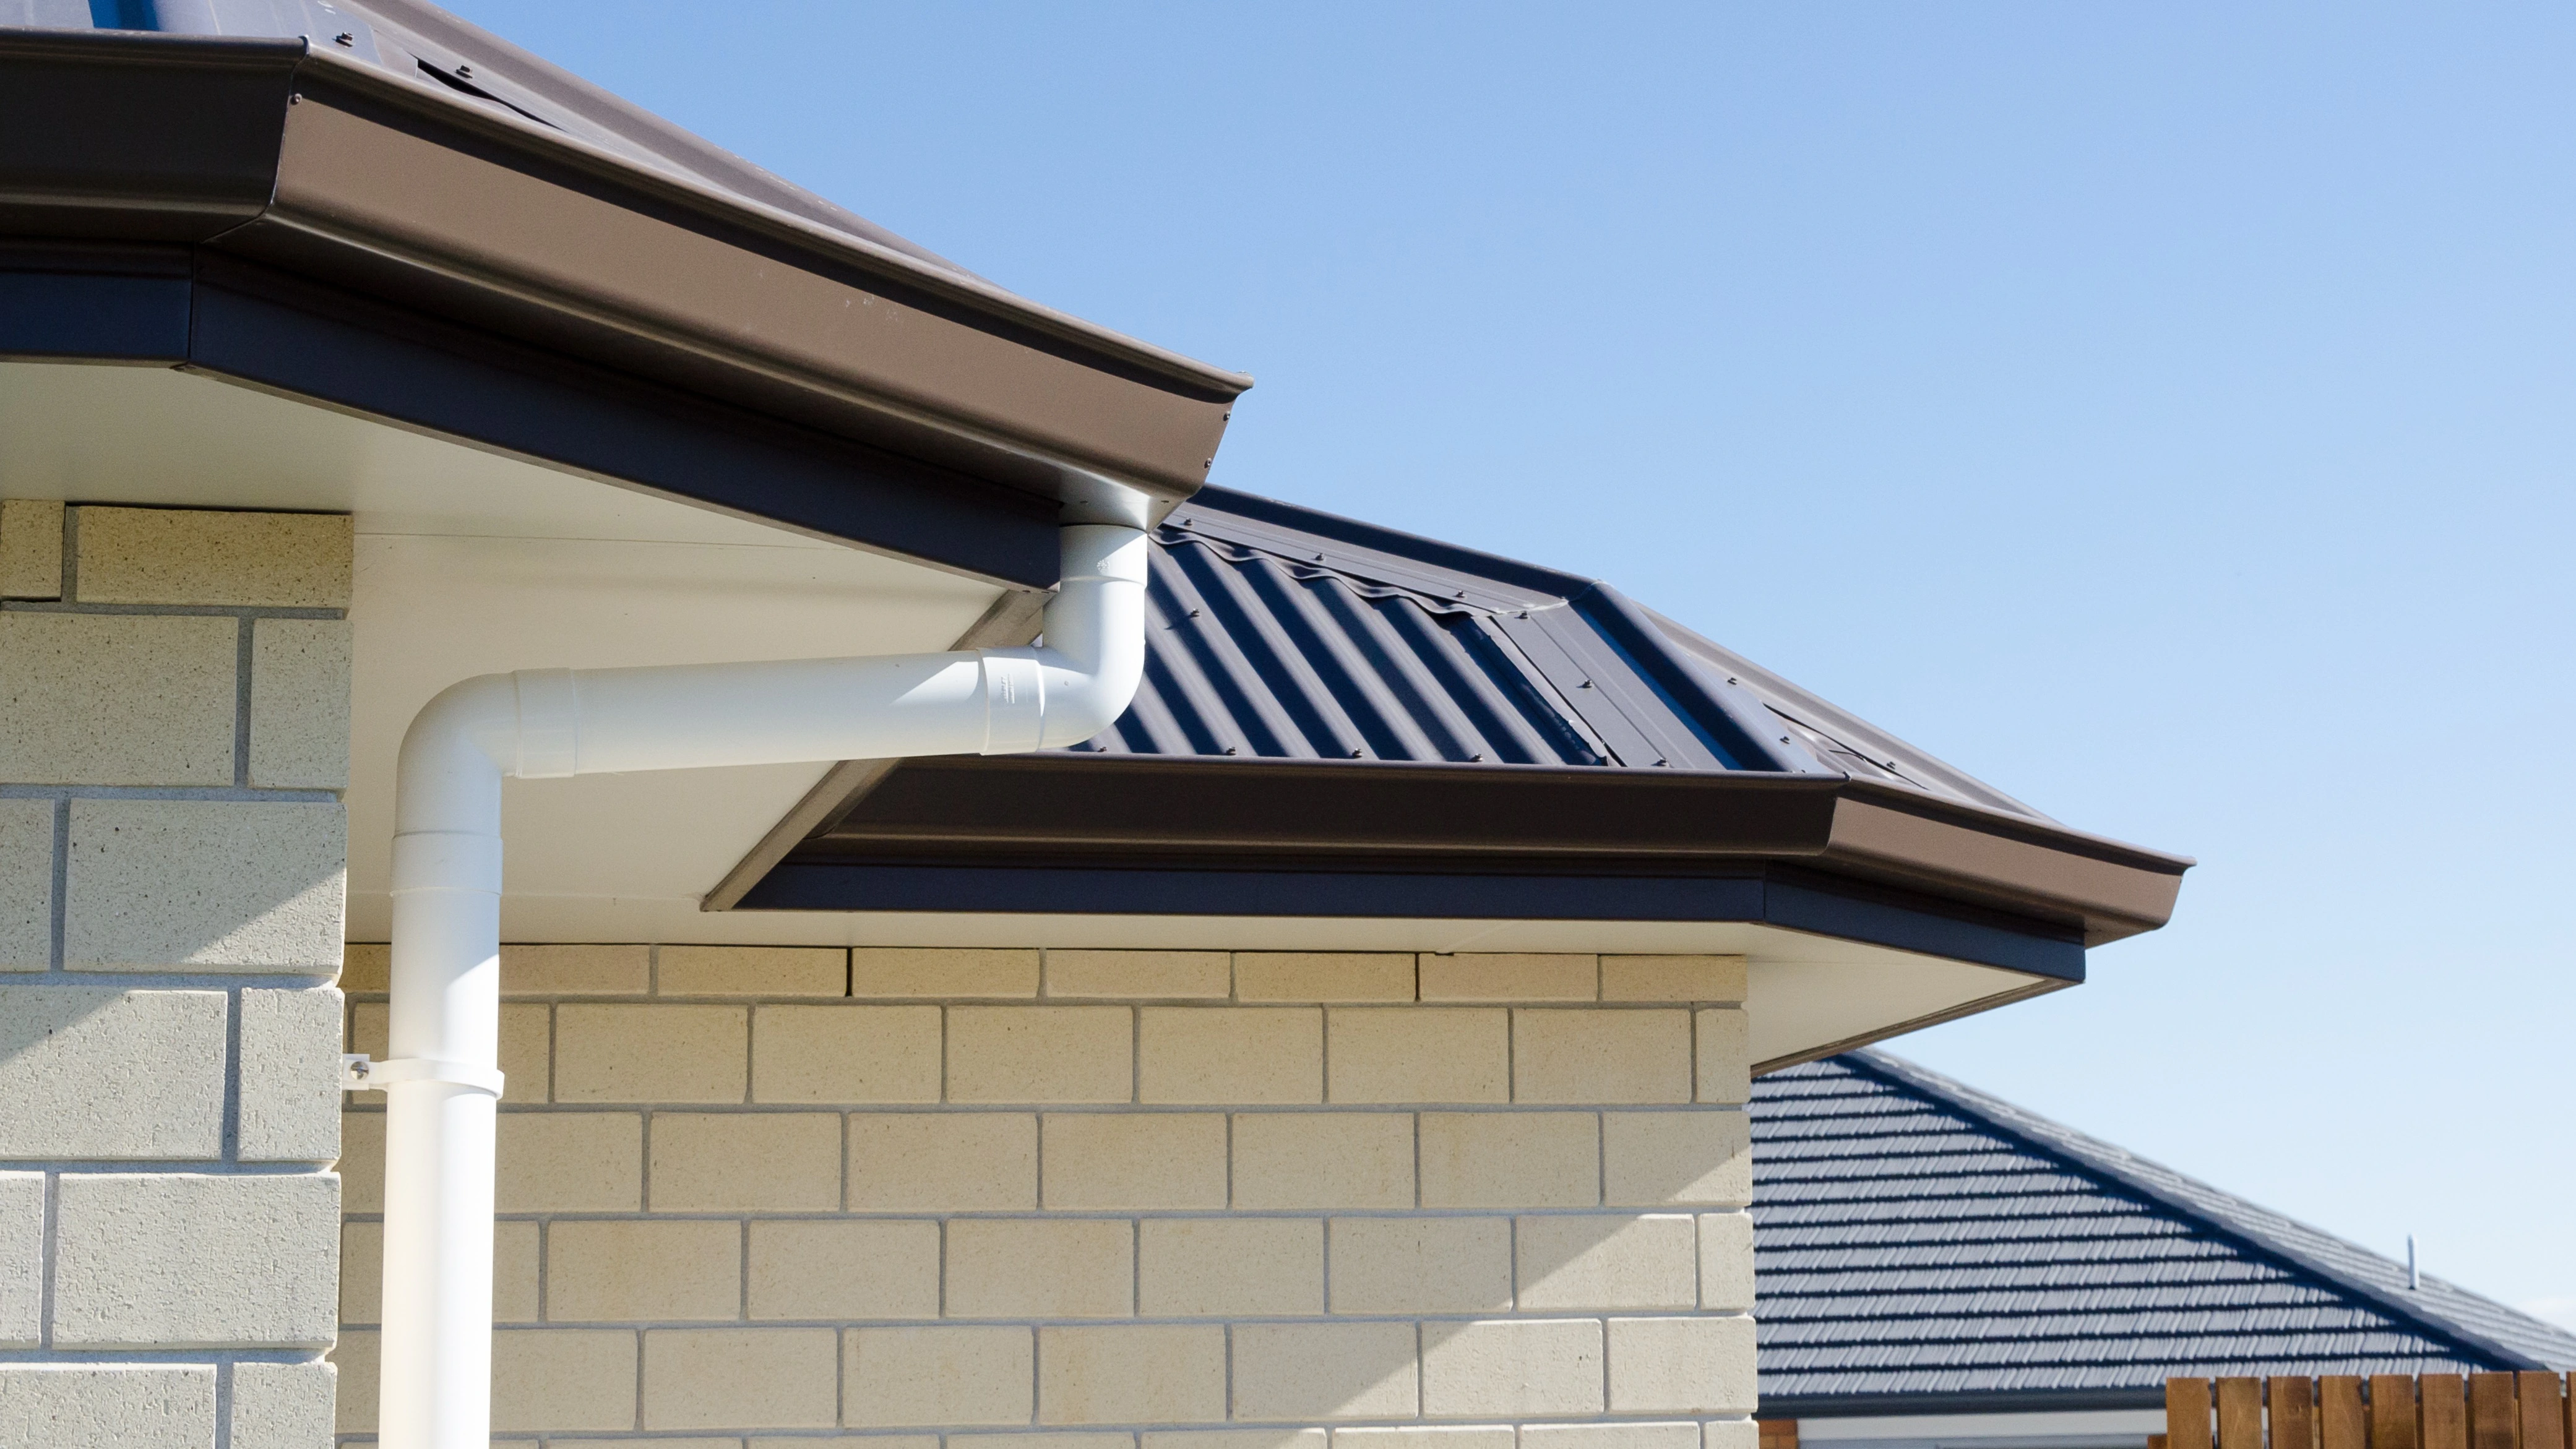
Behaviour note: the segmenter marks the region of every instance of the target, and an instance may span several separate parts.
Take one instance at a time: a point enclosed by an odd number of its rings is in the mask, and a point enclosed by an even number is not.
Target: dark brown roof
[[[1177,500],[1204,482],[1234,399],[1251,381],[1024,299],[419,0],[217,0],[123,5],[160,30],[99,28],[88,0],[0,0],[0,68],[0,236],[111,246],[141,243],[193,248],[192,256],[253,265],[651,381],[1042,498],[1071,497],[1098,474]]]
[[[1114,727],[1074,750],[1026,757],[917,759],[866,772],[759,885],[739,880],[743,907],[871,909],[899,894],[924,910],[945,890],[965,909],[1040,909],[1040,898],[1175,913],[1766,921],[1817,930],[1828,915],[1870,940],[2047,974],[2080,973],[2082,948],[2157,927],[2169,916],[2187,860],[2077,832],[1631,602],[1606,584],[1215,487],[1176,510],[1155,535],[1145,684]],[[1854,891],[1868,895],[1883,924],[1863,929]]]

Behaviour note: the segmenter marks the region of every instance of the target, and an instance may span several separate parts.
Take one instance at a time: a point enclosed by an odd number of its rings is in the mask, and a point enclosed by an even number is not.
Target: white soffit
[[[349,938],[386,939],[392,768],[401,733],[421,704],[454,680],[489,671],[905,652],[947,648],[998,595],[991,586],[518,458],[186,373],[154,368],[0,362],[0,496],[151,505],[348,511],[357,519]],[[2023,974],[1739,922],[1697,923],[699,911],[698,901],[822,775],[822,764],[512,782],[506,787],[504,940],[1432,951],[1700,952],[1748,955],[1753,1059],[1766,1061],[1972,1005],[2040,982]]]
[[[350,931],[355,940],[384,937],[394,753],[413,713],[444,686],[474,674],[530,667],[592,667],[910,652],[948,648],[999,595],[993,586],[518,458],[199,376],[158,368],[0,362],[0,496],[112,504],[344,511],[355,515],[353,759],[350,816]],[[639,899],[683,915],[799,800],[827,764],[511,783],[505,819],[508,890],[531,938],[561,938],[608,902]]]
[[[997,596],[997,589],[851,550],[567,538],[508,539],[373,533],[361,513],[356,575],[349,929],[354,939],[380,939],[387,926],[393,768],[401,734],[422,705],[451,682],[476,674],[534,667],[596,667],[913,652],[946,649]],[[505,786],[503,828],[506,895],[524,939],[639,939],[590,933],[601,907],[632,901],[653,915],[697,919],[697,903],[823,775],[830,762],[810,764],[512,781]]]

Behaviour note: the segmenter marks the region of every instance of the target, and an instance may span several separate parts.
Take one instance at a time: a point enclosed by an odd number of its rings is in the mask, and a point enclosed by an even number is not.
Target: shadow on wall
[[[198,1161],[222,1158],[228,1025],[227,977],[262,985],[281,976],[331,977],[339,972],[345,845],[338,803],[75,799],[68,804],[63,910],[53,900],[56,801],[11,799],[0,814],[0,867],[25,859],[41,889],[23,889],[17,874],[0,876],[0,970],[27,975],[0,975],[0,1160]],[[100,982],[86,973],[152,973],[151,990]],[[302,1067],[335,1042],[291,1043]]]
[[[132,990],[108,986],[0,986],[0,1117],[0,1159],[209,1160],[221,1157],[228,1002],[217,990]]]
[[[68,970],[221,971],[244,968],[336,975],[340,960],[346,848],[343,808],[335,801],[269,802],[74,800],[70,806],[63,963]]]

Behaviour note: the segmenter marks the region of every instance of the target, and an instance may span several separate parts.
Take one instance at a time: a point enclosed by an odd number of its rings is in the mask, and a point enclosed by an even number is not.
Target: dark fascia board
[[[1646,869],[1548,872],[1533,862],[1513,871],[1480,861],[1465,869],[1443,869],[1420,862],[1219,862],[1142,857],[1116,863],[1032,857],[940,860],[913,851],[873,857],[800,851],[768,872],[735,906],[741,910],[1150,916],[1749,923],[1988,965],[2070,984],[2083,980],[2085,949],[2080,940],[2037,923],[1960,911],[1955,905],[1775,865],[1749,863],[1727,873],[1651,874]]]
[[[1792,1395],[1761,1392],[1758,1417],[1765,1420],[1955,1414],[2054,1413],[2085,1410],[2162,1409],[2166,1404],[2161,1380],[2153,1387],[1867,1394],[1849,1395],[1819,1394]]]
[[[31,244],[0,241],[0,358],[177,366],[188,359],[195,286],[193,256],[187,247],[122,244]]]
[[[1093,475],[1111,476],[1175,501],[1201,485],[1244,379],[1078,321],[904,253],[628,160],[538,124],[292,41],[9,29],[0,33],[0,229],[19,237],[207,243],[422,310],[1057,499],[1076,495]]]
[[[2576,1337],[2430,1277],[2421,1289],[2407,1289],[2405,1268],[2358,1247],[1884,1051],[1863,1048],[1843,1057],[1854,1069],[1933,1100],[2039,1152],[2100,1177],[2263,1258],[2364,1301],[2420,1333],[2452,1343],[2464,1357],[2511,1369],[2576,1369]],[[2560,1353],[2558,1362],[2500,1338],[2456,1310],[2521,1318]],[[2355,1272],[2364,1263],[2375,1272]]]
[[[1108,864],[1159,853],[1264,868],[1285,858],[1316,866],[1405,861],[1498,874],[1687,876],[1773,860],[1953,902],[2100,943],[2160,926],[2169,916],[2187,861],[2037,822],[1833,775],[1361,761],[1292,761],[1056,753],[1018,757],[945,757],[904,762],[790,860],[820,861],[837,856],[1085,856]]]
[[[0,357],[168,365],[587,472],[637,489],[1026,589],[1050,587],[1058,574],[1055,509],[1039,497],[876,448],[197,248],[55,243],[0,245]]]

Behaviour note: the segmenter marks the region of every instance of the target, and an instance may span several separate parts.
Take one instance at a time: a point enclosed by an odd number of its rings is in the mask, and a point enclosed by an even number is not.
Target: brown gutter
[[[0,32],[0,226],[17,235],[199,242],[1048,496],[1062,497],[1098,473],[1177,501],[1203,482],[1236,397],[1252,380],[1125,337],[882,245],[621,157],[520,117],[291,41],[23,30]]]
[[[2169,919],[2188,860],[2035,821],[1839,777],[1507,765],[1058,755],[906,760],[792,854],[798,860],[1046,857],[1100,861],[1185,860],[1211,868],[1288,860],[1491,871],[1688,873],[1761,861],[1791,862],[2081,930],[2092,945],[2157,928]]]
[[[2092,933],[2096,922],[2130,922],[2139,930],[2159,928],[2169,919],[2179,891],[2181,870],[2161,868],[2173,858],[2146,860],[2085,849],[2076,842],[2100,842],[2070,830],[2050,836],[1987,825],[1966,813],[1919,813],[1885,797],[1899,792],[1885,790],[1874,800],[1853,789],[1837,800],[1828,844],[1819,856],[1880,879],[2011,897],[2040,898],[2077,912]]]

